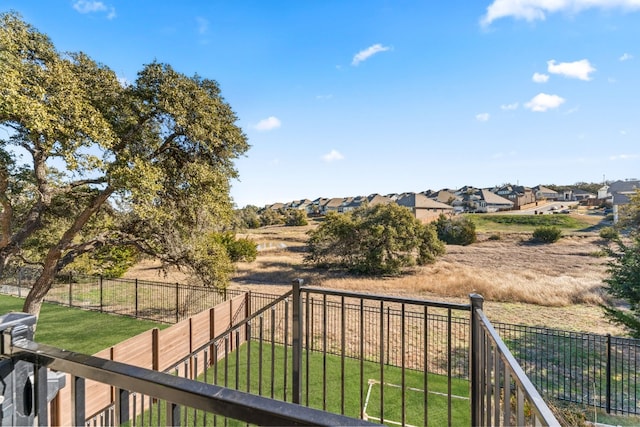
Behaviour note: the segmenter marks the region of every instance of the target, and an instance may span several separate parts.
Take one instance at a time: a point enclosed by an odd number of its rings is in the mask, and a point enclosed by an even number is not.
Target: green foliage
[[[640,189],[636,189],[635,193],[631,195],[629,203],[620,207],[619,216],[619,224],[621,227],[625,227],[629,228],[633,230],[640,230]]]
[[[287,209],[285,212],[285,226],[303,226],[308,224],[307,215],[305,211],[298,209]]]
[[[628,309],[617,307],[614,301],[611,305],[603,306],[605,314],[612,322],[626,327],[633,338],[640,338],[640,236],[635,236],[631,244],[625,244],[620,240],[615,240],[617,250],[609,249],[609,254],[612,258],[608,265],[609,277],[603,281],[608,285],[604,288],[608,294],[615,298],[624,300],[628,305]]]
[[[600,230],[599,235],[601,238],[609,240],[616,239],[620,236],[619,235],[618,231],[613,227],[604,227]]]
[[[223,245],[226,249],[229,257],[232,262],[253,262],[257,257],[257,246],[255,242],[248,238],[243,238],[237,239],[234,233],[230,232],[225,232],[223,233],[214,233],[210,236],[212,240]]]
[[[255,229],[261,227],[261,221],[260,216],[258,212],[259,210],[256,206],[248,205],[243,208],[234,210],[234,214],[233,223],[234,228],[239,229]]]
[[[98,249],[93,252],[83,254],[75,259],[72,263],[68,265],[64,270],[73,271],[85,275],[100,275],[106,278],[116,278],[120,277],[132,266],[139,260],[139,252],[135,247],[129,246],[110,246]]]
[[[465,246],[476,242],[477,238],[475,223],[468,217],[451,218],[441,214],[435,224],[437,232],[438,238],[448,244],[459,245],[463,245]]]
[[[533,232],[533,240],[537,242],[546,243],[552,243],[556,242],[560,239],[562,235],[562,231],[558,228],[553,226],[543,226],[536,228]]]
[[[236,124],[237,117],[221,95],[217,82],[197,76],[189,77],[175,71],[171,66],[154,62],[143,66],[135,81],[123,86],[114,71],[81,53],[59,53],[49,38],[13,13],[0,13],[0,126],[8,131],[0,146],[0,271],[13,260],[24,259],[43,265],[42,273],[25,303],[25,311],[36,312],[56,273],[82,256],[105,247],[134,246],[141,252],[160,259],[164,264],[181,266],[195,274],[202,283],[223,286],[230,265],[225,247],[208,246],[205,237],[209,232],[223,230],[232,218],[232,203],[229,196],[230,180],[238,176],[233,161],[248,149],[246,136]],[[18,162],[13,154],[18,147],[26,155]],[[52,170],[51,164],[59,165],[59,171]]]
[[[260,218],[261,226],[278,225],[283,224],[285,220],[283,215],[281,211],[268,208],[264,208],[260,213]]]
[[[563,215],[519,215],[515,214],[511,215],[498,215],[476,214],[474,215],[468,215],[477,223],[484,223],[488,222],[507,225],[522,225],[538,227],[539,226],[554,226],[566,228],[579,228],[585,225],[580,223],[573,218]]]
[[[351,212],[340,214],[333,212],[328,213],[319,227],[309,233],[309,253],[305,259],[309,262],[325,267],[338,266],[357,273],[374,275],[381,274],[399,274],[403,268],[417,264],[422,265],[433,261],[439,255],[444,254],[444,244],[438,239],[434,226],[421,224],[407,208],[393,204],[369,206],[361,207]]]

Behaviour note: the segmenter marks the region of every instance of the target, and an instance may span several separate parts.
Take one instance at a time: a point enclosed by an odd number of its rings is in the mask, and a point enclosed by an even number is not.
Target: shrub
[[[475,223],[470,219],[465,217],[459,218],[449,218],[442,214],[441,214],[435,224],[437,232],[438,238],[448,244],[459,245],[468,245],[476,242],[477,238]]]
[[[599,235],[601,238],[609,240],[616,239],[620,236],[618,232],[615,228],[611,227],[605,227],[600,230]]]
[[[500,234],[493,234],[488,237],[488,240],[493,241],[497,241],[502,239]]]
[[[297,209],[288,209],[285,213],[285,226],[303,226],[308,224],[307,215],[305,211]]]
[[[327,215],[319,227],[309,233],[309,253],[304,260],[322,267],[335,266],[345,268],[353,272],[364,274],[399,274],[403,268],[417,264],[422,265],[433,261],[435,257],[444,253],[444,246],[438,238],[434,226],[421,224],[407,208],[394,204],[369,206],[364,206],[351,212],[340,214],[332,212]]]
[[[224,233],[212,233],[212,239],[213,241],[222,245],[226,250],[231,262],[241,262],[239,261],[252,262],[257,258],[257,245],[253,240],[246,238],[237,239],[233,232],[226,232]]]
[[[543,226],[536,228],[533,232],[533,240],[538,242],[547,243],[552,243],[557,242],[560,238],[563,232],[559,228],[552,226]]]

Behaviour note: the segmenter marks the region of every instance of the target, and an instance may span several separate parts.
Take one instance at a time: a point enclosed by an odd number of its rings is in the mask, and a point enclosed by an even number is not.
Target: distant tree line
[[[560,193],[565,191],[574,190],[581,190],[593,194],[597,194],[599,189],[605,184],[601,183],[596,183],[578,182],[572,185],[558,185],[550,184],[544,186],[552,190]]]
[[[259,208],[253,205],[249,205],[235,211],[233,224],[236,229],[254,229],[266,226],[274,225],[297,226],[303,226],[308,224],[308,217],[304,210],[288,208],[270,209],[272,208]]]

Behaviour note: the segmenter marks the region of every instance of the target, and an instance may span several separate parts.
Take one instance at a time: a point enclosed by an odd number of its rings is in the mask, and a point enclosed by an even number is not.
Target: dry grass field
[[[279,293],[287,289],[294,278],[302,278],[307,285],[369,293],[461,302],[466,302],[470,293],[475,292],[484,296],[486,311],[490,320],[604,334],[624,335],[624,331],[604,318],[599,304],[603,302],[602,281],[606,274],[606,258],[601,256],[601,240],[596,232],[568,233],[556,244],[530,244],[528,233],[501,233],[501,240],[490,240],[489,235],[480,233],[478,242],[466,247],[448,245],[446,254],[431,265],[416,268],[403,276],[377,278],[352,276],[340,271],[327,271],[314,268],[304,263],[306,232],[315,226],[301,227],[272,226],[250,231],[246,235],[259,245],[260,250],[256,262],[239,264],[231,286],[263,292]],[[142,264],[126,275],[159,280],[155,266]],[[186,277],[171,273],[169,279],[173,281],[185,281]]]

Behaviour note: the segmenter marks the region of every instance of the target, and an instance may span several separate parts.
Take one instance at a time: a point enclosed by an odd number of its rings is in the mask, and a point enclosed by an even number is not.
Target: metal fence
[[[546,397],[603,409],[610,413],[640,415],[640,387],[638,373],[640,362],[640,340],[519,325],[494,323],[494,326],[538,390]],[[426,335],[431,353],[426,362],[431,372],[447,375],[451,362],[451,376],[468,380],[469,317],[434,309],[425,311],[421,308],[387,302],[380,308],[380,302],[367,302],[360,308],[360,302],[329,295],[305,294],[305,306],[313,322],[309,322],[309,350],[322,351],[324,341],[339,338],[341,333],[342,315],[348,331],[344,357],[358,357],[360,344],[354,340],[353,325],[357,325],[361,309],[367,338],[363,343],[364,360],[377,361],[380,355],[388,365],[399,366],[404,362],[408,369],[423,369],[425,361],[421,351]],[[168,323],[174,323],[240,294],[243,290],[229,289],[224,292],[195,286],[128,279],[109,279],[68,275],[58,277],[53,288],[46,297],[46,301],[71,306]],[[28,269],[0,279],[0,293],[26,296],[33,278]],[[276,299],[278,295],[250,292],[248,313],[253,313]],[[342,350],[327,344],[327,353],[339,355]],[[451,325],[451,356],[448,355],[448,324]],[[393,332],[404,328],[404,352],[399,335]],[[380,324],[385,328],[383,335],[379,333]]]
[[[176,323],[234,297],[246,293],[236,289],[221,289],[172,283],[132,279],[117,279],[73,274],[58,275],[43,301],[57,304],[89,310],[121,315],[164,323]],[[34,281],[33,271],[29,269],[21,269],[0,279],[0,293],[26,297]],[[253,293],[251,300],[253,311],[274,300],[277,296],[264,293]]]
[[[495,324],[495,328],[508,346],[530,379],[544,396],[564,401],[603,409],[608,413],[631,414],[640,415],[640,384],[638,376],[640,365],[640,340],[634,339],[559,330],[507,324]]]
[[[449,303],[353,293],[317,288],[304,288],[296,280],[293,290],[255,311],[254,315],[237,323],[172,366],[162,375],[110,361],[74,354],[34,343],[2,342],[5,356],[17,357],[72,374],[75,420],[85,422],[83,399],[85,378],[114,386],[115,403],[87,419],[88,425],[116,423],[190,425],[218,424],[223,421],[219,416],[251,422],[283,422],[284,418],[274,418],[284,407],[287,417],[300,423],[319,422],[319,417],[327,412],[338,414],[342,423],[358,418],[382,423],[406,425],[491,425],[498,419],[484,416],[502,409],[504,424],[511,424],[511,412],[518,424],[558,425],[548,409],[477,305]],[[462,371],[455,368],[457,353],[467,353],[470,367]],[[301,404],[324,412],[306,412],[265,398]],[[508,390],[512,381],[516,386],[516,403],[512,413]],[[469,317],[471,329],[457,320]],[[321,421],[333,423],[337,418],[328,415]],[[470,379],[455,378],[468,372]],[[502,406],[499,394],[508,398]],[[253,417],[254,405],[261,417]],[[493,364],[500,354],[502,364]],[[194,386],[193,381],[204,383],[202,387]],[[215,393],[215,398],[207,398],[206,393]],[[504,368],[504,377],[496,376]],[[532,415],[523,415],[526,407]],[[424,316],[410,316],[411,311]]]
[[[560,426],[558,421],[500,337],[498,333],[483,312],[483,298],[478,295],[471,295],[472,308],[471,321],[471,401],[472,425],[509,425]]]
[[[470,361],[470,327],[460,320],[470,317],[471,304],[453,304],[430,301],[352,293],[318,288],[301,288],[299,283],[294,289],[261,309],[193,352],[171,368],[177,375],[271,398],[279,399],[326,411],[392,425],[472,425],[469,367],[461,367]],[[529,396],[537,394],[534,388],[526,397],[527,407],[542,407],[540,412],[549,413],[542,399],[532,400]],[[552,425],[555,419],[551,418],[525,419]]]

